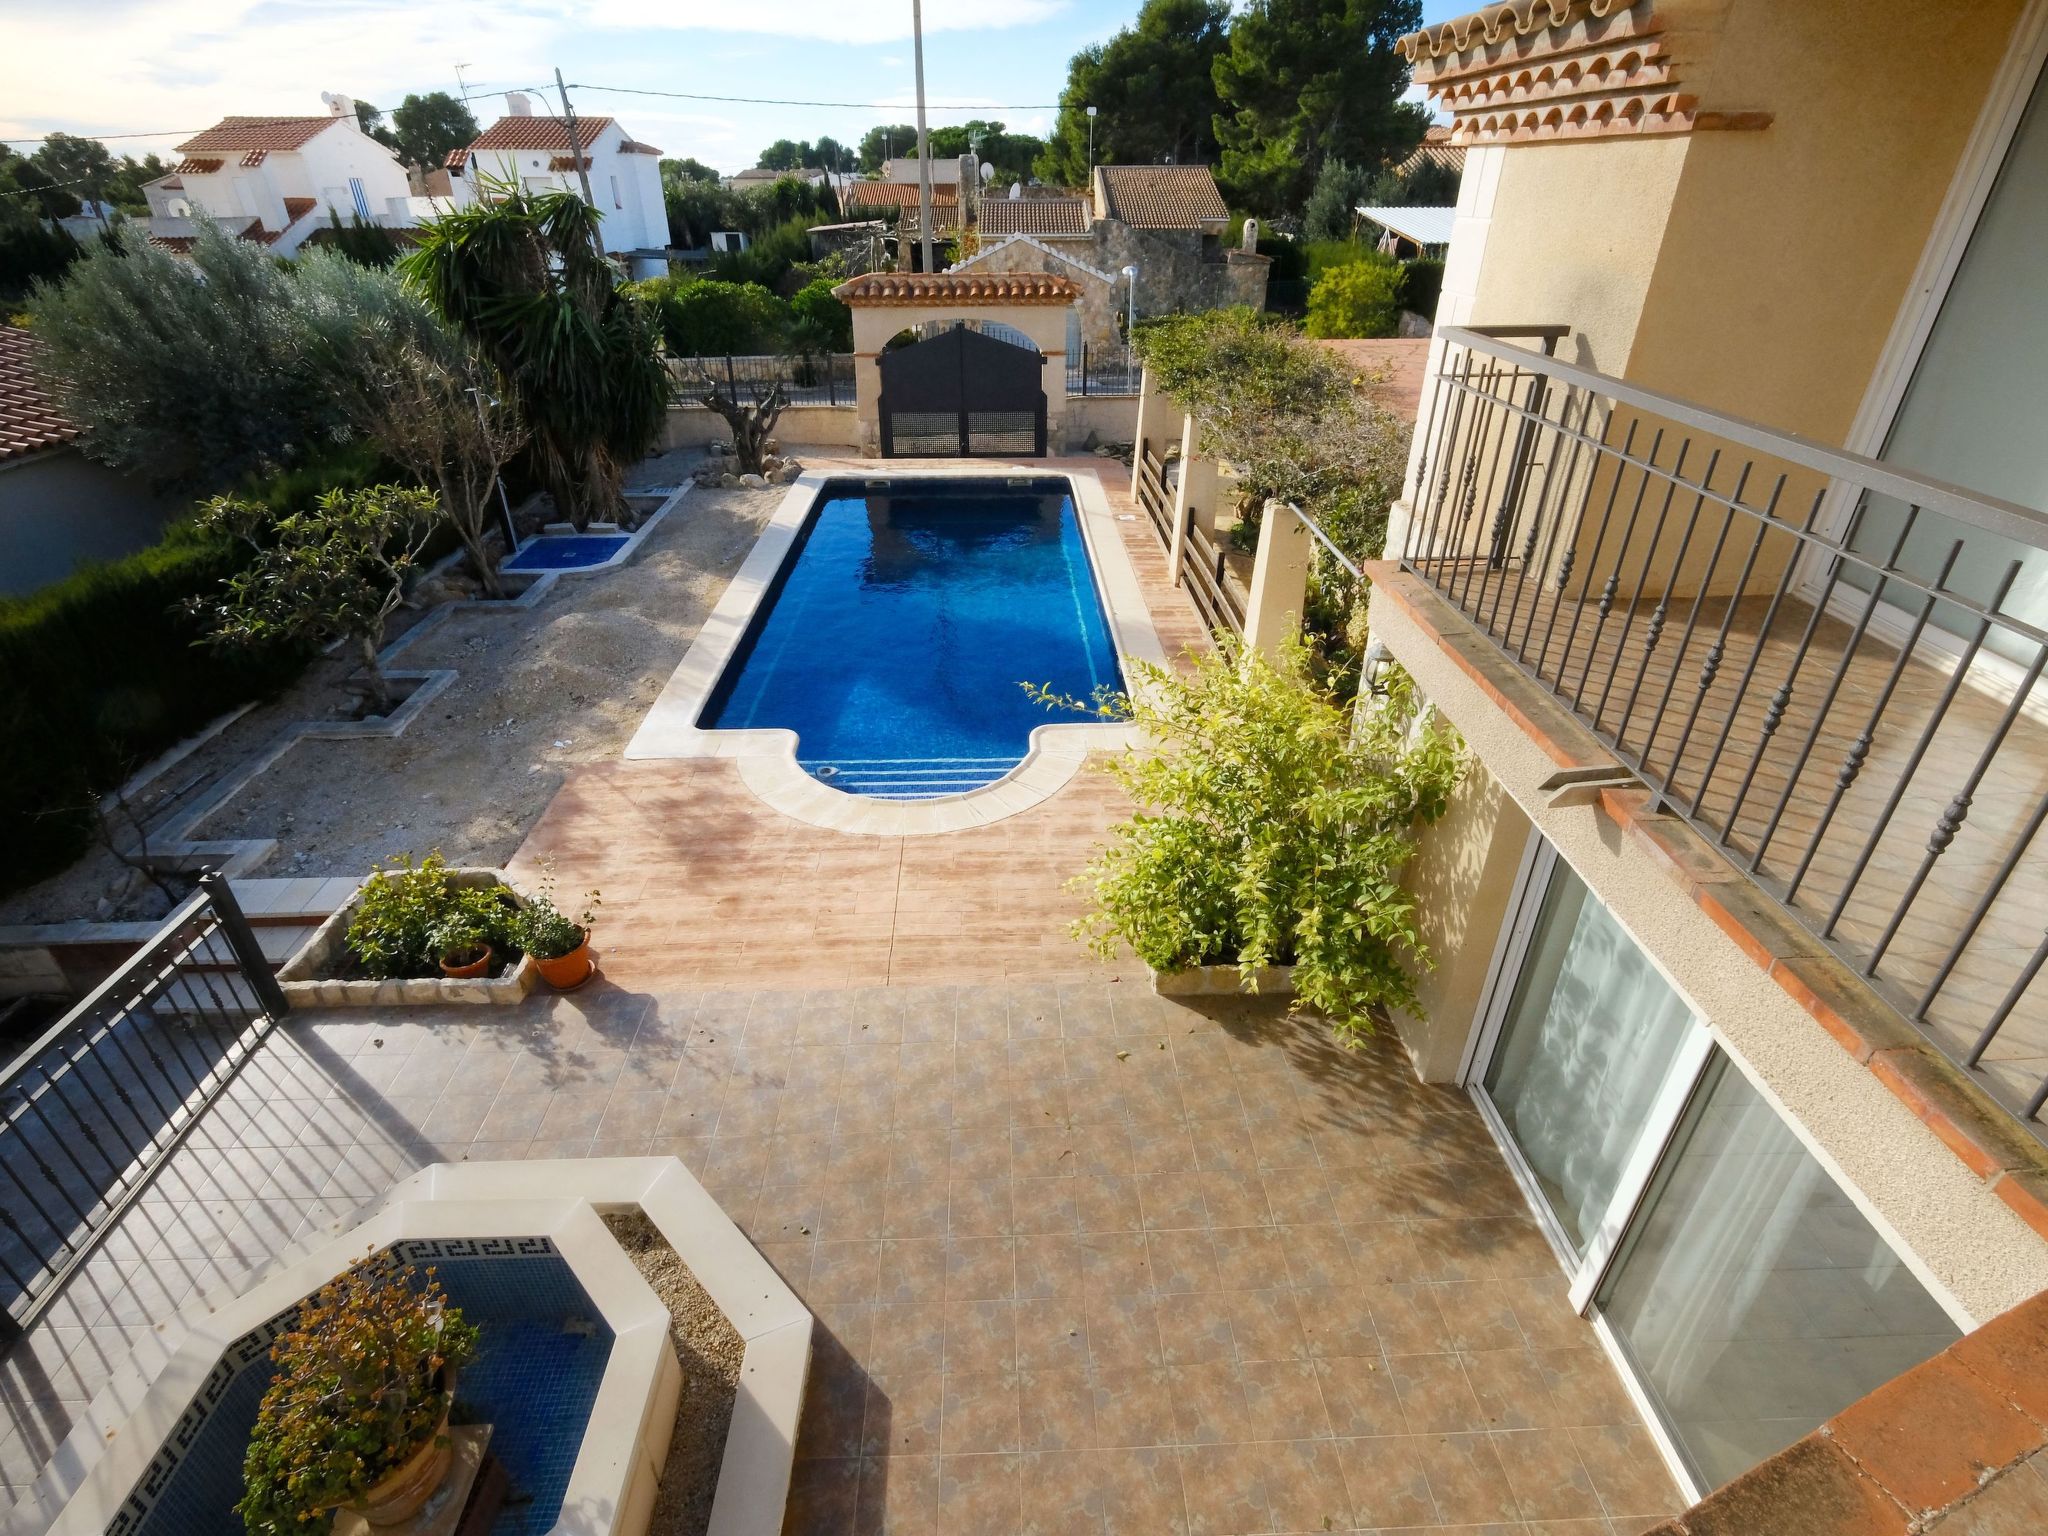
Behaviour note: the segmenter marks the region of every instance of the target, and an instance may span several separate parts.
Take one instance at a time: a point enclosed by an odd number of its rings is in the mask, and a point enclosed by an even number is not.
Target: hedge
[[[174,525],[159,544],[120,560],[93,566],[25,598],[0,601],[0,674],[8,682],[0,706],[0,892],[20,888],[63,868],[91,845],[97,830],[88,795],[113,787],[136,768],[228,709],[282,690],[303,668],[307,654],[294,648],[234,653],[200,646],[203,624],[182,607],[189,597],[213,593],[245,557],[235,543],[184,523]]]

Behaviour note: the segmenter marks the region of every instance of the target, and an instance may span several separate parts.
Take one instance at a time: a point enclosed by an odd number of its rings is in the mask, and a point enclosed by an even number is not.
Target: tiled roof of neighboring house
[[[285,197],[283,201],[288,223],[295,223],[301,218],[314,211],[318,206],[318,199],[309,197]]]
[[[1117,280],[1112,274],[1080,260],[1074,255],[1047,244],[1035,236],[1017,234],[1006,236],[982,245],[974,254],[954,263],[947,271],[959,273],[977,265],[1005,250],[1018,245],[1034,249],[1091,279],[1112,284]]]
[[[869,273],[836,286],[834,294],[850,305],[1066,305],[1082,293],[1072,280],[1051,274],[1027,273]]]
[[[1449,124],[1437,124],[1427,129],[1422,143],[1391,168],[1398,175],[1407,175],[1424,164],[1434,164],[1453,172],[1462,173],[1467,146],[1452,142],[1452,130]]]
[[[173,174],[181,176],[188,174],[210,174],[221,170],[225,162],[220,157],[187,157],[173,167]]]
[[[154,186],[166,191],[183,191],[182,180],[174,173],[170,173],[144,184],[146,186]]]
[[[260,163],[260,152],[296,150],[339,120],[332,115],[315,117],[273,117],[231,116],[175,147],[179,153],[189,155],[258,152],[258,161],[244,161],[249,164]]]
[[[984,234],[1078,235],[1087,233],[1089,225],[1089,204],[1082,198],[1020,198],[983,199],[978,214],[979,225]]]
[[[78,436],[79,429],[60,413],[45,392],[33,369],[33,356],[40,345],[29,331],[0,325],[0,463],[70,442]]]
[[[841,195],[842,208],[849,210],[860,207],[917,209],[921,197],[918,184],[868,180],[857,180],[847,184]],[[942,207],[957,206],[957,190],[942,191],[935,185],[932,196],[935,211]]]
[[[571,150],[567,120],[557,116],[503,116],[466,147],[467,154],[490,150],[531,150],[568,154]],[[590,146],[614,123],[610,116],[579,117],[577,121],[578,137],[583,145]]]
[[[630,138],[624,138],[619,147],[621,153],[632,153],[659,156],[663,153],[659,148]]]
[[[1227,222],[1229,214],[1208,165],[1114,165],[1096,167],[1105,204],[1102,214],[1138,228],[1194,229]]]
[[[579,161],[577,157],[565,154],[552,156],[549,161],[548,168],[551,172],[563,172],[580,169],[587,171],[593,166],[593,157],[586,155]]]

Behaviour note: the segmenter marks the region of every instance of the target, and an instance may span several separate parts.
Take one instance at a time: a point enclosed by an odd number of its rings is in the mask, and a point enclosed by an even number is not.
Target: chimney
[[[356,106],[353,98],[347,94],[334,92],[321,92],[321,100],[328,106],[331,116],[353,119],[356,115]]]
[[[519,117],[529,117],[533,115],[533,108],[531,100],[526,94],[514,91],[506,93],[508,115]]]

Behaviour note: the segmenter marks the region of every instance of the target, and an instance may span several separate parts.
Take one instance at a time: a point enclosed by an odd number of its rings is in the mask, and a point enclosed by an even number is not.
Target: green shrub
[[[652,279],[636,288],[656,303],[663,342],[670,354],[677,357],[748,355],[780,351],[790,324],[790,307],[760,284],[700,278],[684,280]]]
[[[515,926],[518,915],[499,886],[458,885],[438,850],[415,864],[411,854],[394,855],[366,880],[345,937],[347,949],[368,975],[381,979],[433,976],[443,949],[463,942],[490,944],[504,952],[525,947],[517,942]]]
[[[1420,258],[1404,263],[1402,270],[1402,281],[1399,300],[1401,308],[1427,319],[1434,319],[1440,298],[1444,274],[1444,261],[1433,258]]]
[[[446,1373],[474,1357],[479,1333],[446,1298],[431,1268],[417,1280],[415,1270],[374,1254],[359,1261],[300,1305],[296,1319],[270,1350],[276,1371],[264,1394],[245,1454],[245,1492],[236,1509],[249,1536],[307,1536],[330,1529],[333,1506],[352,1504],[429,1443],[452,1405]]]
[[[1316,338],[1392,337],[1397,327],[1401,270],[1394,262],[1378,260],[1357,262],[1329,269],[1315,284],[1309,296],[1305,333]]]
[[[1304,246],[1306,275],[1312,285],[1330,270],[1363,261],[1385,261],[1371,244],[1347,238],[1311,241]]]
[[[1307,674],[1305,650],[1297,642],[1274,667],[1232,641],[1182,671],[1145,664],[1132,699],[1116,701],[1154,746],[1116,758],[1109,767],[1137,808],[1076,884],[1092,896],[1092,909],[1075,929],[1099,954],[1112,958],[1124,944],[1157,971],[1236,964],[1249,980],[1261,966],[1293,964],[1298,995],[1348,1040],[1370,1032],[1375,1009],[1419,1010],[1413,974],[1431,964],[1413,900],[1398,882],[1420,826],[1440,818],[1463,767],[1457,734],[1427,712],[1418,719],[1412,685],[1396,672],[1356,714]]]
[[[60,869],[88,848],[96,828],[88,797],[112,787],[143,763],[226,710],[284,689],[301,671],[309,653],[294,645],[257,646],[229,654],[201,648],[207,625],[186,606],[195,597],[212,596],[248,562],[249,550],[233,540],[181,521],[157,545],[117,561],[92,566],[25,598],[0,601],[0,669],[9,680],[0,710],[0,888],[15,889]]]
[[[833,294],[834,280],[829,277],[818,277],[807,284],[789,302],[794,321],[793,340],[811,350],[844,353],[853,350],[851,309]]]

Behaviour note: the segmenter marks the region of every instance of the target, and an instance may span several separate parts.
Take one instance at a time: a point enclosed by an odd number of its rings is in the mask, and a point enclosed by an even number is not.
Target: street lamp
[[[1135,287],[1140,269],[1134,264],[1122,267],[1122,275],[1127,281],[1127,328],[1126,333],[1127,345],[1134,333],[1135,325]]]
[[[1094,150],[1093,146],[1095,127],[1095,121],[1098,115],[1098,108],[1094,105],[1088,105],[1085,110],[1088,121],[1088,160],[1091,178],[1094,165]]]

